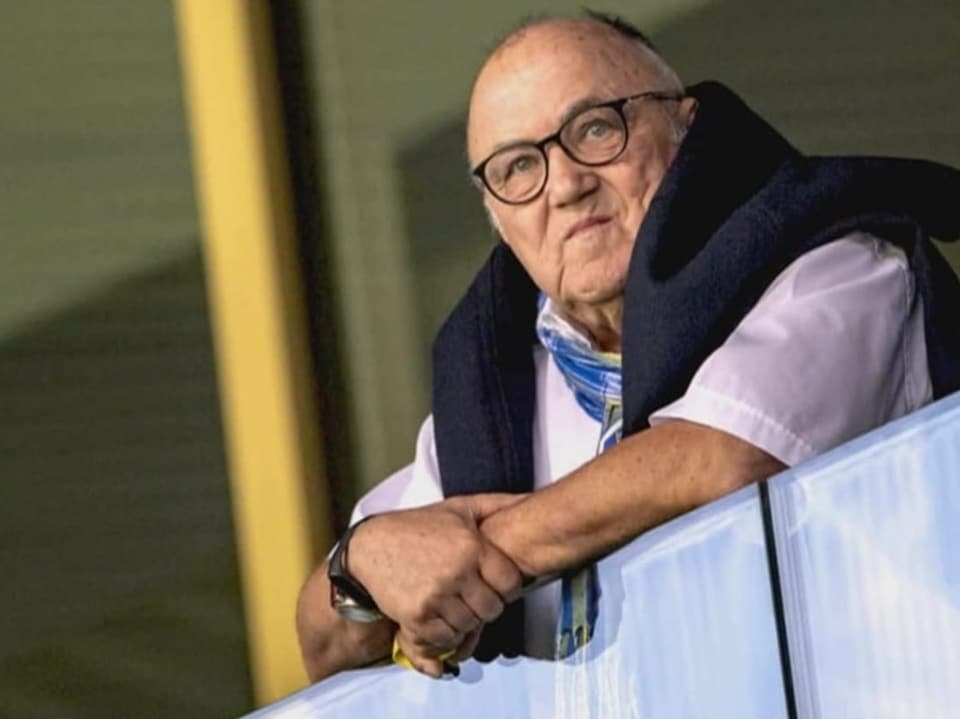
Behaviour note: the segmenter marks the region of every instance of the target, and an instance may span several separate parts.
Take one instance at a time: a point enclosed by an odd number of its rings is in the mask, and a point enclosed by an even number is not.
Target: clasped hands
[[[527,495],[482,494],[452,498],[423,508],[385,513],[372,518],[357,529],[350,542],[349,570],[366,588],[384,614],[399,626],[397,640],[402,651],[418,671],[439,678],[444,670],[440,657],[455,652],[450,661],[467,659],[474,651],[484,624],[496,620],[506,605],[519,597],[523,577],[515,562],[483,534],[482,523],[487,517],[518,502]]]

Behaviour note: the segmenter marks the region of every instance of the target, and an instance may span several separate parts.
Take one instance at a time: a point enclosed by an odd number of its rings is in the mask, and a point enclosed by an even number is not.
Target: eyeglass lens
[[[574,160],[589,165],[599,165],[613,160],[624,148],[626,141],[626,130],[621,114],[613,107],[599,107],[588,109],[572,118],[562,127],[559,136],[559,144]],[[547,162],[544,149],[531,143],[506,148],[492,156],[485,166],[484,178],[491,191],[503,200],[510,202],[519,202],[538,193],[547,179]]]

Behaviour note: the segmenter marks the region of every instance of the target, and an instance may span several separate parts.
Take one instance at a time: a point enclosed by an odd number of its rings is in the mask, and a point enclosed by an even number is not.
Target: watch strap
[[[364,523],[376,515],[371,515],[350,526],[343,535],[331,555],[328,565],[328,577],[331,585],[336,587],[341,593],[349,597],[358,605],[363,608],[375,611],[379,610],[373,598],[363,585],[349,572],[348,563],[348,549],[350,540],[357,529]]]

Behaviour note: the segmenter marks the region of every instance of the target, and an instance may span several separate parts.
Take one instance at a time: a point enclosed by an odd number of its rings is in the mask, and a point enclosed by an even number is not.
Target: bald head
[[[504,102],[503,84],[528,81],[534,84],[551,74],[550,81],[571,84],[576,78],[563,79],[561,69],[568,71],[575,65],[580,73],[586,72],[609,81],[599,84],[629,86],[636,92],[649,88],[677,94],[683,93],[683,86],[677,74],[639,33],[632,37],[633,29],[628,26],[616,26],[616,20],[590,18],[551,18],[528,23],[509,34],[489,56],[477,76],[471,94],[468,119],[468,152],[472,164],[476,159],[471,141],[479,121],[481,125],[488,111]],[[536,72],[554,66],[559,72]]]

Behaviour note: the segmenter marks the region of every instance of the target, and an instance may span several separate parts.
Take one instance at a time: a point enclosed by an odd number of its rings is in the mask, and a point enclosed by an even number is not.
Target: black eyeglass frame
[[[536,142],[520,141],[506,145],[493,152],[469,172],[499,201],[509,205],[520,205],[529,203],[539,197],[546,185],[549,177],[549,162],[545,147],[554,141],[568,157],[579,164],[590,167],[598,167],[613,163],[624,151],[629,143],[630,129],[624,110],[627,103],[641,99],[661,101],[682,101],[686,94],[658,90],[644,92],[588,106],[579,111],[563,123],[556,132]],[[611,107],[619,116],[624,128],[624,138],[621,148],[610,158],[599,162],[586,162],[576,156],[563,142],[562,135],[565,129],[584,113]],[[544,175],[539,187],[528,197],[521,200],[509,200],[502,197],[491,187],[486,178],[485,171],[488,163],[500,153],[519,147],[532,147],[542,156],[544,164]]]

